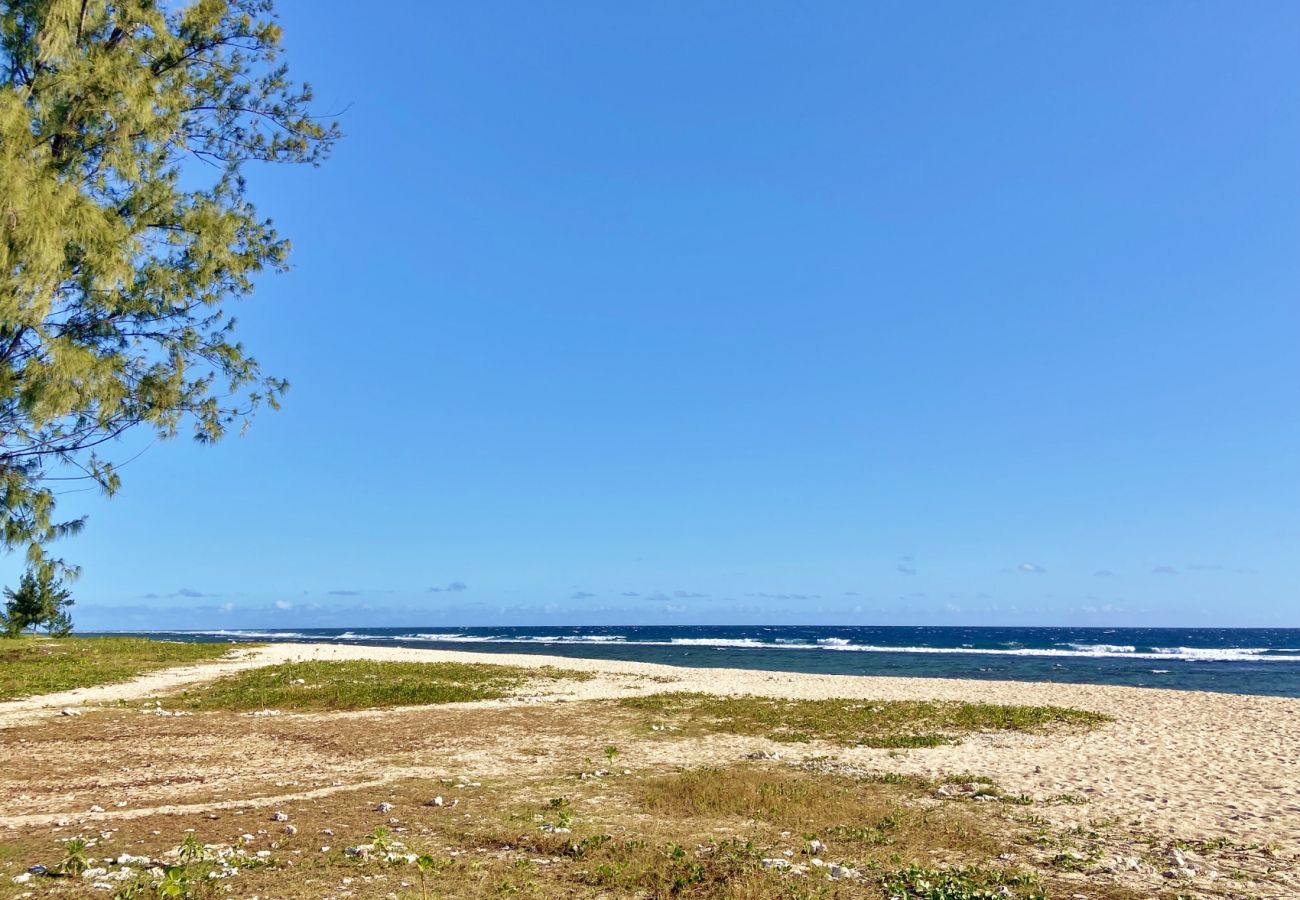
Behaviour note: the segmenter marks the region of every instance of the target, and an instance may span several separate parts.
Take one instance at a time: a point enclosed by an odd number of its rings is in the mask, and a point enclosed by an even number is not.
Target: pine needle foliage
[[[34,634],[38,627],[44,627],[51,637],[65,637],[72,631],[71,619],[67,609],[75,604],[69,589],[48,569],[26,571],[16,589],[4,588],[5,607],[0,619],[4,634],[12,636],[30,627]]]
[[[236,337],[228,302],[250,292],[259,273],[285,269],[289,244],[248,200],[242,170],[247,162],[317,164],[339,136],[337,126],[310,115],[311,88],[291,81],[279,58],[280,33],[270,0],[8,0],[0,3],[0,544],[26,551],[31,566],[59,568],[45,551],[49,542],[80,530],[83,520],[57,521],[53,478],[85,478],[111,496],[120,483],[110,450],[115,439],[137,426],[166,439],[185,431],[201,442],[216,441],[263,405],[275,407],[287,383],[264,374]]]

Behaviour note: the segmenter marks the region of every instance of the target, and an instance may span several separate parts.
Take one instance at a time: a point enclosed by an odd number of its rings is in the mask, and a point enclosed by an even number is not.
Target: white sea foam
[[[1223,661],[1300,661],[1300,656],[1279,653],[1269,648],[1205,648],[1175,647],[1167,648],[1153,647],[1154,658],[1174,658],[1188,660]]]
[[[1113,658],[1154,660],[1282,662],[1300,662],[1300,655],[1288,655],[1273,653],[1267,648],[1243,648],[1221,649],[1193,648],[1152,648],[1153,653],[1136,652],[1136,648],[1122,646],[1115,650],[1105,645],[1085,645],[1088,649],[1021,648],[1009,649],[955,648],[912,646],[903,647],[853,644],[846,646],[828,646],[824,649],[869,652],[886,652],[944,654],[974,654],[998,656],[1037,657]]]
[[[547,645],[605,645],[685,647],[728,649],[822,651],[942,655],[951,654],[999,657],[1084,658],[1110,658],[1135,660],[1217,662],[1300,662],[1300,652],[1293,648],[1225,648],[1155,647],[1140,653],[1135,645],[1073,642],[1050,648],[1039,648],[1018,646],[997,648],[874,645],[857,643],[838,637],[807,639],[779,638],[772,642],[754,638],[704,637],[684,637],[667,640],[631,640],[620,634],[552,635],[487,635],[458,632],[424,632],[395,635],[360,634],[348,631],[335,635],[309,635],[294,631],[212,630],[172,633],[253,639],[281,639],[383,641],[399,640],[450,643],[542,644]]]
[[[499,640],[498,636],[486,635],[468,635],[460,633],[416,633],[399,636],[403,640],[415,640],[437,642],[493,642]]]
[[[273,631],[233,629],[218,629],[216,630],[182,631],[173,631],[165,633],[201,636],[209,636],[266,639],[305,639],[309,636],[300,632],[288,631]]]
[[[1091,655],[1101,653],[1113,655],[1136,653],[1136,646],[1130,645],[1098,644],[1072,643],[1064,644],[1077,651]]]
[[[669,642],[638,642],[644,643],[668,646],[690,646],[740,648],[780,649],[801,649],[811,645],[767,643],[756,639],[748,638],[731,639],[727,638],[674,638]]]
[[[555,644],[618,643],[627,641],[625,635],[525,635],[519,636],[463,634],[458,633],[416,633],[378,637],[383,640],[423,641],[453,643],[504,643],[527,644],[532,643]]]

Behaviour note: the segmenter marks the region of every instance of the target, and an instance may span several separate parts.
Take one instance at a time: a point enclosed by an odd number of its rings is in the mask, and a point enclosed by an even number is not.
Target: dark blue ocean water
[[[939,677],[1108,684],[1300,697],[1300,629],[1229,629],[791,626],[534,626],[530,627],[388,628],[150,632],[148,636],[201,641],[314,641],[402,646],[640,661],[685,666],[756,669],[834,674]]]

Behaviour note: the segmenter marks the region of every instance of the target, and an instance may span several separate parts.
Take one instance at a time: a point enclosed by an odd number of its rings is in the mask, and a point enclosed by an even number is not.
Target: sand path
[[[940,699],[1069,706],[1107,713],[1116,721],[1086,734],[1045,736],[1001,734],[971,736],[960,745],[895,753],[854,748],[834,751],[841,762],[886,770],[928,774],[971,772],[990,775],[1008,792],[1087,801],[1064,809],[1080,819],[1118,817],[1164,835],[1187,839],[1226,836],[1239,841],[1277,844],[1285,852],[1300,850],[1300,699],[1089,685],[845,676],[674,667],[630,662],[380,647],[286,643],[239,651],[235,659],[152,673],[130,682],[0,703],[0,729],[58,714],[63,707],[140,699],[243,669],[298,659],[359,659],[483,662],[533,667],[549,665],[598,673],[586,682],[561,681],[543,695],[498,704],[576,701],[666,690],[778,696],[791,698]],[[700,764],[716,761],[705,751],[681,762]],[[756,748],[766,745],[759,739],[745,739]],[[725,753],[736,750],[728,740]]]
[[[0,702],[0,728],[10,727],[48,715],[50,711],[76,707],[86,704],[100,704],[134,700],[177,690],[191,684],[213,679],[242,670],[270,664],[285,658],[275,647],[235,649],[229,656],[216,661],[158,670],[129,681],[76,689]]]

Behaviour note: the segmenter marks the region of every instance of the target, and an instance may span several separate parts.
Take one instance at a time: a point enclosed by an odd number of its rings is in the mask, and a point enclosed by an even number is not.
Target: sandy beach
[[[50,717],[52,711],[71,705],[139,699],[233,671],[297,659],[358,659],[484,662],[532,667],[548,665],[597,673],[592,681],[558,684],[554,692],[527,699],[530,704],[614,698],[661,689],[810,699],[835,697],[889,700],[936,699],[1067,706],[1107,713],[1116,721],[1092,732],[1063,738],[1004,734],[974,737],[957,746],[932,748],[901,755],[860,748],[838,749],[836,755],[847,763],[928,774],[971,771],[990,775],[1009,790],[1043,796],[1073,794],[1087,798],[1086,816],[1135,818],[1159,833],[1186,838],[1230,837],[1300,849],[1300,699],[1082,685],[814,675],[725,669],[699,669],[555,657],[312,644],[278,644],[244,652],[239,660],[161,672],[131,682],[0,704],[0,726],[8,728]],[[0,827],[32,818],[15,810],[13,801],[4,804]],[[521,701],[491,701],[493,706],[509,706]],[[703,751],[694,762],[711,761]]]
[[[0,652],[0,900],[1221,900],[1300,900],[1300,429],[1296,425],[1300,118],[1300,2],[1066,3],[349,3],[294,0],[15,0],[0,7]]]

